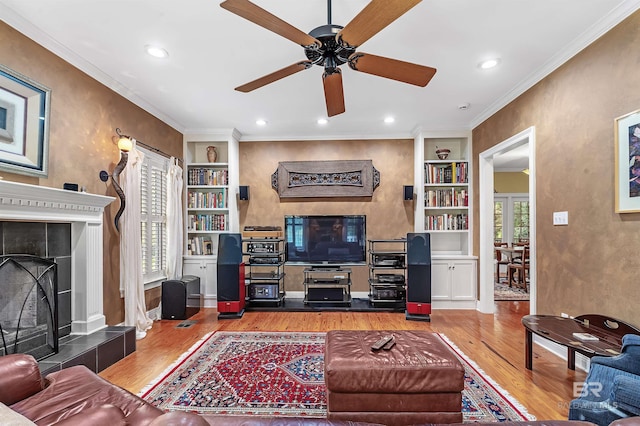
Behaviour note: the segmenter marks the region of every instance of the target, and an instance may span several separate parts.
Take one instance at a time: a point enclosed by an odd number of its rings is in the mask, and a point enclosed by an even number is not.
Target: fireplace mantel
[[[103,216],[104,208],[116,198],[106,196],[0,180],[0,220],[31,222],[62,222],[71,224],[72,269],[72,334],[89,334],[106,326],[106,322],[103,312]]]
[[[104,196],[41,186],[5,181],[0,180],[0,218],[7,220],[19,220],[23,221],[32,220],[40,221],[45,220],[59,220],[71,222],[75,221],[102,222],[104,208],[113,201],[114,197]]]

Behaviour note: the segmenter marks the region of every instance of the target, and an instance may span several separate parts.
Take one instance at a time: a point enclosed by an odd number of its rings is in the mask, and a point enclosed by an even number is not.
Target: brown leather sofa
[[[29,424],[67,426],[91,425],[96,426],[143,425],[156,426],[358,426],[377,426],[370,423],[304,418],[272,418],[201,415],[179,412],[164,413],[133,394],[103,379],[84,366],[76,366],[52,373],[43,378],[40,373],[36,360],[29,355],[15,354],[0,357],[0,423],[4,424],[12,413],[22,418],[26,423],[11,419],[13,425]],[[591,423],[575,421],[502,422],[502,426],[596,426]],[[616,421],[614,426],[640,426],[639,417]],[[483,424],[478,423],[474,426],[491,426],[491,423]]]
[[[19,354],[0,356],[0,424],[5,424],[6,419],[11,416],[12,424],[28,424],[66,426],[110,426],[133,425],[168,426],[205,426],[212,425],[239,426],[340,426],[345,425],[364,426],[364,423],[346,422],[333,422],[322,419],[305,419],[205,416],[181,412],[165,413],[137,396],[105,380],[84,366],[75,366],[51,373],[45,377],[41,376],[37,361],[31,355]]]

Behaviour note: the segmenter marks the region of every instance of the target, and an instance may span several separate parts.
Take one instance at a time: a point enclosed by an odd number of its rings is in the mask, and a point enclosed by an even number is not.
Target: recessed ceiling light
[[[384,118],[384,122],[387,124],[390,124],[394,122],[395,120],[395,118],[390,116]]]
[[[481,62],[478,66],[482,69],[489,69],[495,67],[500,63],[500,59],[498,58],[493,58]]]
[[[267,121],[263,119],[259,119],[255,121],[258,126],[265,126],[267,123]]]
[[[320,118],[317,120],[317,124],[322,125],[324,125],[328,123],[328,119],[324,118]]]
[[[146,45],[145,48],[146,52],[150,55],[157,58],[165,58],[169,56],[168,52],[163,48],[156,46],[150,45]]]

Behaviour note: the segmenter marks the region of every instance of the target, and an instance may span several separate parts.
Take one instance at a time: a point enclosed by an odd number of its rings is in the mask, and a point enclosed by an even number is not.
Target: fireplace
[[[90,334],[107,326],[103,312],[103,210],[115,198],[98,195],[0,180],[0,219],[2,230],[2,255],[17,254],[28,254],[53,260],[57,265],[58,273],[59,331],[63,334]]]

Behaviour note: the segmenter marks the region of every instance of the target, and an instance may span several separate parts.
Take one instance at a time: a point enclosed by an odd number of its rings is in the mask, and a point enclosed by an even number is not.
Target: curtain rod
[[[136,139],[136,144],[142,145],[144,147],[156,153],[165,157],[165,158],[169,158],[174,157],[155,147],[149,145],[141,141]],[[175,157],[173,158],[176,158],[179,163],[182,164],[182,159]]]
[[[144,147],[166,158],[170,158],[174,156],[172,156],[168,154],[157,148],[147,144],[139,140],[135,139],[130,136],[122,134],[120,128],[116,128],[115,131],[119,138],[125,138],[131,140],[135,140],[136,144],[142,145]],[[179,163],[183,162],[181,158],[173,157],[177,159]]]

